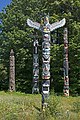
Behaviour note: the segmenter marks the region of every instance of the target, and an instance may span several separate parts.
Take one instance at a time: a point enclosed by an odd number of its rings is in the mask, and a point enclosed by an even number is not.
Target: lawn
[[[48,101],[49,106],[48,107],[44,112],[41,109],[41,95],[39,94],[35,95],[37,94],[31,95],[33,94],[26,94],[18,92],[2,92],[4,91],[0,92],[0,120],[79,120],[80,118],[80,97],[69,97],[57,96],[51,95]]]

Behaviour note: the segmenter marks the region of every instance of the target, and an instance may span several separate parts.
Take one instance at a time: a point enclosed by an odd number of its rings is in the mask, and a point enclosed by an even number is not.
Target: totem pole
[[[69,81],[68,72],[69,68],[68,61],[68,44],[67,31],[68,33],[67,28],[65,28],[64,31],[64,64],[63,62],[64,68],[64,90],[63,91],[65,96],[69,96]]]
[[[36,40],[38,39],[34,40],[33,45],[33,84],[32,93],[39,93],[39,82],[38,84],[39,80],[39,65],[38,52],[38,40]]]
[[[42,20],[41,18],[41,24],[36,22],[34,22],[29,19],[27,19],[27,23],[29,26],[41,31],[43,36],[42,47],[42,108],[45,108],[47,105],[46,99],[48,98],[49,94],[50,89],[49,91],[50,85],[50,32],[51,32],[56,29],[65,25],[65,18],[60,21],[57,22],[52,24],[49,23],[49,16],[46,16],[46,14]]]
[[[11,49],[10,56],[10,71],[9,84],[9,91],[15,91],[15,60],[14,53],[13,49]]]

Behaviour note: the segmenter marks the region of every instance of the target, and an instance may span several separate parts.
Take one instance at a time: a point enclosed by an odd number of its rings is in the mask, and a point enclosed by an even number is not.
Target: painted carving
[[[15,60],[14,53],[13,49],[11,49],[10,56],[10,71],[9,84],[9,90],[11,91],[15,91]]]
[[[49,23],[49,16],[45,16],[43,17],[45,18],[41,19],[41,23],[34,22],[29,19],[27,19],[27,23],[29,26],[41,31],[43,36],[42,47],[42,80],[43,78],[42,83],[42,105],[45,104],[45,97],[46,99],[49,95],[49,92],[50,82],[47,82],[47,85],[46,82],[46,81],[50,81],[50,32],[65,25],[65,18],[60,21],[56,22],[52,24]]]
[[[32,93],[39,93],[39,82],[38,84],[39,80],[39,65],[38,52],[38,40],[35,40],[33,43],[33,84]]]
[[[63,92],[64,90],[64,95],[67,96],[69,96],[69,81],[68,72],[69,68],[68,61],[68,45],[67,32],[67,28],[65,28],[64,33],[64,62],[63,67],[64,65],[64,88]]]

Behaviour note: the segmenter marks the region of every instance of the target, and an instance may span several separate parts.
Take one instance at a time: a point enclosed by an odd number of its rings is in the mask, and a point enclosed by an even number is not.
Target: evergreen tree
[[[80,1],[78,0],[29,0],[12,0],[11,4],[4,9],[0,14],[1,25],[0,42],[0,69],[0,81],[1,86],[5,86],[0,88],[2,89],[0,90],[8,89],[9,73],[9,59],[10,49],[14,49],[16,60],[16,89],[23,92],[30,92],[31,90],[32,76],[32,52],[33,52],[32,48],[32,44],[33,38],[31,37],[33,33],[34,29],[33,28],[29,28],[26,23],[27,19],[28,18],[29,18],[34,21],[40,22],[41,17],[43,17],[45,12],[50,14],[50,23],[56,22],[56,21],[60,20],[65,17],[66,19],[66,26],[64,26],[68,28],[69,49],[69,62],[70,68],[69,72],[70,82],[70,89],[71,93],[77,92],[80,93],[79,87],[80,85],[80,53],[79,55],[80,49],[80,14],[79,16],[80,10]],[[54,87],[56,92],[62,92],[63,86],[63,70],[62,72],[63,64],[63,28],[58,29],[58,39],[56,36],[55,40],[56,40],[58,44],[52,44],[51,49],[51,77],[53,80],[51,86],[52,90],[54,85]],[[51,38],[54,39],[55,34],[51,32]],[[42,39],[40,36],[39,41],[40,45],[42,40]],[[41,58],[40,56],[40,70],[41,68]],[[41,36],[41,33],[38,32],[38,35]]]

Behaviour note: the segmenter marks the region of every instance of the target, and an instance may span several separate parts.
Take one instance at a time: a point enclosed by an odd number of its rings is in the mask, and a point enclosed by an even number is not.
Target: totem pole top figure
[[[56,22],[52,24],[49,23],[49,15],[46,15],[46,17],[45,15],[43,19],[41,19],[41,23],[35,22],[31,21],[33,20],[27,19],[27,23],[29,26],[41,31],[45,33],[48,33],[55,30],[56,29],[64,26],[66,22],[65,18],[64,18],[60,21]]]
[[[50,31],[50,27],[49,20],[49,16],[44,16],[43,20],[42,18],[41,21],[40,30],[45,33],[51,32]]]

